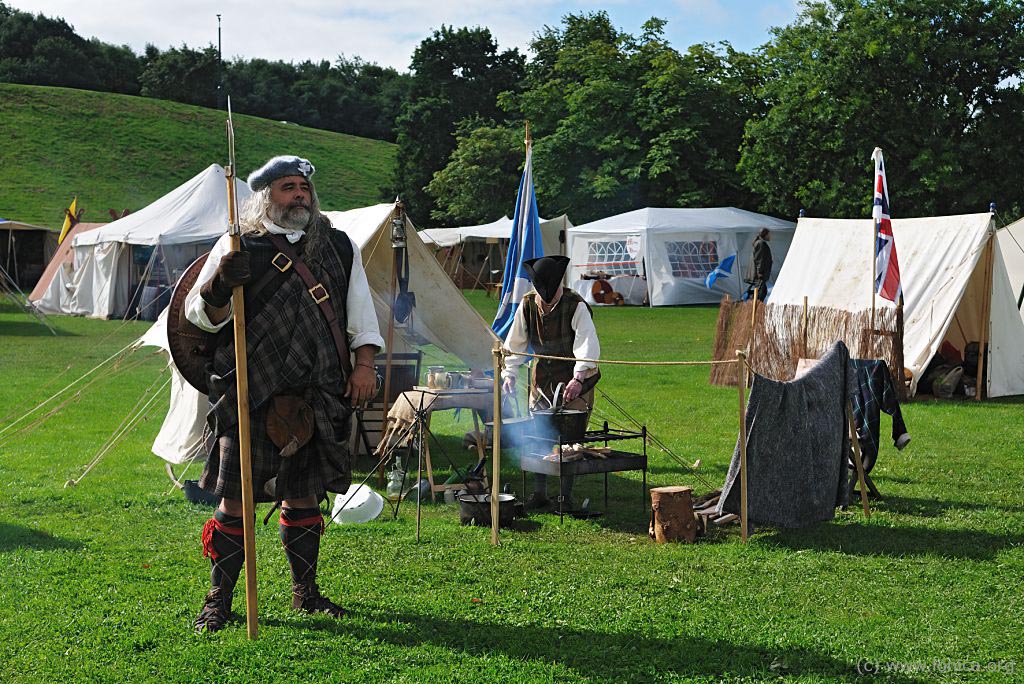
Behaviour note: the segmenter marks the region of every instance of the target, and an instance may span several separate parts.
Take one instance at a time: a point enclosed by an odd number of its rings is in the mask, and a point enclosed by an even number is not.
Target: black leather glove
[[[230,251],[223,256],[212,278],[203,285],[200,290],[200,295],[206,303],[216,308],[221,308],[227,305],[231,298],[233,287],[246,284],[251,279],[250,262],[250,253],[239,251]]]

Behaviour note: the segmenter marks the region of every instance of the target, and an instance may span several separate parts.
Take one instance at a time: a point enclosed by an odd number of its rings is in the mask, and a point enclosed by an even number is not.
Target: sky
[[[737,49],[750,50],[768,41],[770,27],[788,25],[797,16],[799,0],[609,0],[599,3],[564,0],[311,0],[214,0],[181,0],[153,2],[133,0],[4,0],[8,6],[24,11],[65,18],[81,36],[119,45],[126,44],[140,54],[148,42],[163,50],[183,43],[195,48],[217,43],[217,14],[221,13],[223,58],[236,57],[291,61],[333,61],[342,54],[406,71],[414,48],[441,25],[488,27],[502,49],[516,47],[527,54],[531,36],[545,25],[556,26],[565,14],[605,10],[618,29],[638,35],[643,23],[652,16],[668,20],[664,35],[680,51],[695,43],[728,41]]]

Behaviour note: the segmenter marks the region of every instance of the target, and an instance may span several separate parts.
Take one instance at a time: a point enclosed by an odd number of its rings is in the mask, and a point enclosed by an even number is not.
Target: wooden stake
[[[846,409],[848,420],[850,439],[853,447],[854,461],[856,467],[860,490],[860,495],[863,511],[866,518],[870,516],[862,457],[851,405],[848,401]]]
[[[991,286],[993,277],[994,235],[990,235],[986,253],[986,262],[984,275],[981,332],[979,345],[978,366],[976,380],[975,401],[981,401],[983,391],[982,381],[986,355],[985,348],[988,341],[991,305]]]
[[[251,460],[251,440],[247,370],[247,346],[245,328],[245,306],[243,286],[236,286],[232,292],[233,327],[235,348],[236,386],[238,405],[239,452],[242,501],[243,542],[246,596],[246,618],[248,639],[253,640],[258,637],[258,614],[255,537],[255,512]],[[232,251],[241,251],[240,233],[235,229],[237,223],[233,166],[229,165],[225,171],[228,187],[228,203],[229,223],[232,227],[230,246]]]
[[[499,504],[498,497],[500,490],[500,475],[501,409],[501,388],[502,344],[500,340],[495,340],[492,347],[494,380],[493,385],[493,406],[494,416],[493,420],[491,498],[490,504],[492,523],[492,530],[491,539],[493,545],[499,545]]]
[[[748,537],[747,464],[747,438],[745,421],[746,405],[746,389],[744,379],[746,375],[746,354],[740,350],[736,350],[737,372],[737,384],[739,396],[740,450],[740,471],[741,485],[740,496],[741,540],[746,544]]]

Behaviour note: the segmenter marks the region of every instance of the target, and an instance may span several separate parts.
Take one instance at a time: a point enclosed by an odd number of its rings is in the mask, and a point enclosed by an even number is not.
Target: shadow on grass
[[[0,523],[0,553],[20,549],[43,550],[79,549],[83,546],[80,542],[54,537],[46,532],[33,529],[25,526],[8,523]]]
[[[993,560],[1002,549],[1024,543],[1024,534],[996,534],[974,529],[947,530],[908,526],[892,527],[870,525],[823,523],[814,527],[798,530],[780,530],[761,528],[767,530],[757,542],[795,550],[810,550],[840,553],[851,555],[904,557],[909,556],[936,556],[950,559]]]
[[[1017,514],[1024,513],[1024,506],[1010,506],[992,503],[983,503],[956,501],[945,501],[912,497],[888,496],[883,494],[884,498],[877,505],[885,510],[894,513],[928,518],[941,517],[949,511],[957,510],[970,511],[980,511],[989,510]]]
[[[43,324],[30,318],[23,321],[4,321],[0,322],[0,336],[35,337],[54,337],[53,333]],[[54,326],[57,337],[74,337],[79,335],[61,329]]]
[[[304,627],[407,647],[421,648],[424,643],[482,658],[492,657],[496,654],[550,668],[555,662],[591,680],[635,683],[690,677],[749,677],[775,679],[781,676],[802,677],[833,682],[861,682],[856,665],[811,649],[790,647],[774,649],[691,636],[674,639],[655,638],[627,630],[608,633],[593,630],[498,624],[464,619],[410,614],[397,614],[357,621],[333,621],[326,618],[307,618]],[[893,675],[887,681],[908,684],[925,681]]]

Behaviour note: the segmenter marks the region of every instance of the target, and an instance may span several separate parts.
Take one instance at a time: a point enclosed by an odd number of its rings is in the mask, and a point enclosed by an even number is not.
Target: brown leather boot
[[[203,607],[194,622],[194,628],[197,633],[207,632],[212,633],[218,631],[224,627],[228,621],[234,619],[231,611],[232,593],[221,586],[210,590],[206,595]]]
[[[348,611],[339,606],[321,594],[318,586],[314,579],[300,583],[293,583],[292,591],[293,597],[292,608],[313,614],[325,614],[337,618],[341,618],[347,615]]]

